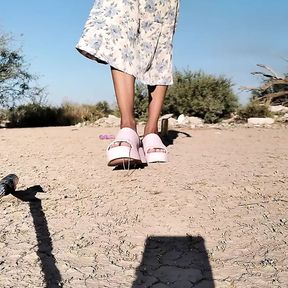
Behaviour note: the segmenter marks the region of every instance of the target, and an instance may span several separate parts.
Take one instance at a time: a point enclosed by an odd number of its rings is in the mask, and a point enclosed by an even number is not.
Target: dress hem
[[[160,82],[162,81],[156,82],[150,82],[132,72],[130,70],[119,67],[117,63],[113,63],[107,59],[102,55],[98,55],[95,51],[88,46],[83,47],[83,45],[76,45],[76,50],[81,54],[87,58],[91,60],[93,60],[101,64],[108,65],[116,69],[135,77],[135,79],[136,79],[145,85],[154,86],[169,86],[173,84],[173,81],[167,82]]]

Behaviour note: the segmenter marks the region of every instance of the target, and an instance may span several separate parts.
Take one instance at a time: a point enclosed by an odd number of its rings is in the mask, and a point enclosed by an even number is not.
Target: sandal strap
[[[138,150],[138,148],[140,145],[140,140],[138,135],[135,130],[134,130],[130,128],[126,127],[121,129],[120,129],[115,138],[114,141],[111,142],[107,148],[107,152],[114,144],[121,142],[124,142],[130,145],[131,148],[136,147]]]
[[[155,133],[150,133],[145,136],[142,141],[144,150],[146,154],[150,149],[163,149],[165,152],[166,153],[168,152],[167,148],[163,143],[160,137]]]
[[[107,150],[112,149],[110,148],[114,148],[112,146],[116,147],[113,145],[120,142],[124,142],[130,145],[130,149],[132,146],[131,141],[130,141],[126,139],[118,139],[116,140],[115,140],[109,144]],[[119,146],[121,146],[120,144]]]

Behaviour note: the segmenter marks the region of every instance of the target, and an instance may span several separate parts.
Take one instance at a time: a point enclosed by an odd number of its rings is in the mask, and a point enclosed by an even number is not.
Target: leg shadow
[[[129,171],[134,170],[143,169],[148,166],[146,163],[133,163],[135,164],[118,165],[113,168],[113,171],[124,170]]]
[[[179,134],[181,134],[185,136],[191,138],[189,137],[193,137],[189,134],[184,132],[173,130],[168,130],[168,131],[167,135],[166,135],[162,137],[161,138],[165,146],[173,145],[175,139],[179,137]]]
[[[41,268],[44,276],[44,280],[47,288],[58,287],[62,287],[62,280],[61,275],[56,265],[56,261],[54,256],[52,252],[53,250],[53,245],[44,211],[43,212],[42,204],[40,199],[36,198],[36,194],[39,192],[44,192],[41,186],[37,185],[21,191],[15,191],[12,195],[21,200],[22,201],[29,202],[30,213],[31,213],[33,220],[38,247],[37,254],[41,263]]]
[[[215,288],[212,272],[205,246],[204,239],[198,236],[196,237],[189,236],[185,237],[162,237],[154,236],[146,239],[145,248],[141,264],[139,266],[136,271],[136,279],[133,284],[132,288],[142,288],[146,287],[153,288],[153,287],[162,288],[170,287],[175,288],[188,288],[193,287],[200,288]]]

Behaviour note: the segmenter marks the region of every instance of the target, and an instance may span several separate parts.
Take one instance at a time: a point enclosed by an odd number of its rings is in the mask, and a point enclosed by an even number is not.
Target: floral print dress
[[[170,85],[173,83],[172,72],[172,42],[175,29],[179,5],[179,0],[95,0],[94,4],[91,10],[82,35],[76,47],[78,51],[87,57],[101,63],[108,64],[117,69],[132,75],[145,84],[150,85]]]

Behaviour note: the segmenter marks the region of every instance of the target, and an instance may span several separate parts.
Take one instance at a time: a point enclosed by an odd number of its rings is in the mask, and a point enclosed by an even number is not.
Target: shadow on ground
[[[41,200],[36,198],[36,194],[40,192],[44,192],[41,186],[37,185],[23,190],[15,191],[12,195],[21,200],[29,203],[30,210],[33,220],[37,242],[38,247],[37,252],[40,261],[41,267],[43,274],[46,287],[62,287],[62,282],[61,275],[56,265],[56,261],[54,256],[52,252],[53,250],[53,245],[48,226],[45,214],[43,210]]]
[[[168,287],[177,288],[188,288],[192,287],[199,288],[214,288],[215,286],[212,272],[205,246],[204,239],[198,236],[196,237],[191,236],[181,237],[162,237],[154,236],[146,239],[145,248],[141,264],[139,266],[136,271],[136,279],[133,284],[132,288],[142,288],[146,287],[153,288],[164,288]]]
[[[188,137],[193,137],[190,134],[183,132],[175,130],[168,130],[167,135],[166,135],[162,137],[161,138],[165,146],[173,145],[174,144],[174,140],[179,137],[179,135],[185,136]]]
[[[113,169],[113,171],[124,170],[125,170],[130,173],[128,173],[130,176],[131,172],[132,171],[134,171],[140,169],[145,169],[143,168],[147,167],[147,163],[134,163],[132,164],[126,163],[124,164],[115,166]]]

